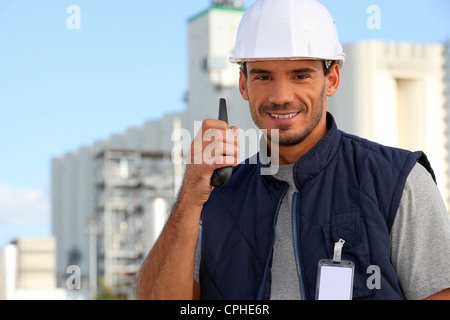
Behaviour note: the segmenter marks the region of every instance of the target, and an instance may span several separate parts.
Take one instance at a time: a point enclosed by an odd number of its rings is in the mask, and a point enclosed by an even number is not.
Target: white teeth
[[[294,117],[299,113],[295,113],[291,114],[285,115],[269,114],[273,117],[277,119],[289,119]]]

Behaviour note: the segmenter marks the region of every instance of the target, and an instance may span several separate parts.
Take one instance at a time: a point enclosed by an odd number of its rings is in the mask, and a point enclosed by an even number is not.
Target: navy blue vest
[[[327,118],[328,132],[324,138],[296,163],[293,170],[295,183],[299,191],[293,198],[293,223],[294,247],[303,299],[315,299],[318,260],[333,258],[334,243],[341,238],[346,240],[341,258],[355,262],[353,299],[404,299],[396,272],[390,261],[390,232],[400,201],[406,180],[411,170],[418,161],[424,165],[434,177],[432,170],[424,154],[384,146],[350,135],[338,130],[332,116],[328,113]],[[271,176],[261,175],[262,163],[250,164],[247,158],[247,162],[237,166],[228,185],[221,189],[215,189],[203,207],[202,218],[202,242],[200,271],[201,299],[253,300],[258,299],[270,299],[271,271],[275,224],[282,199],[288,188],[288,184],[277,180]],[[381,289],[369,289],[366,282],[371,275],[366,269],[372,265],[379,266],[381,273]]]

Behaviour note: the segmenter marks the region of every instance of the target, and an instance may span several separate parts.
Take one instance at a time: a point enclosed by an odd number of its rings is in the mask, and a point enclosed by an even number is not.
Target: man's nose
[[[271,89],[270,97],[269,98],[269,102],[279,105],[283,105],[288,103],[292,103],[294,100],[294,91],[291,84],[287,80],[279,79],[273,82],[273,86]]]

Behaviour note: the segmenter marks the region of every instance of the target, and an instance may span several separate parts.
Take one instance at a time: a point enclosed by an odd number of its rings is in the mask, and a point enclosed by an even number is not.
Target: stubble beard
[[[321,91],[319,99],[316,105],[312,109],[312,113],[310,119],[305,127],[296,132],[289,134],[290,125],[282,125],[278,127],[279,133],[277,134],[278,145],[283,146],[293,146],[303,142],[319,124],[322,118],[325,98],[325,84]],[[290,104],[280,105],[275,104],[267,104],[261,107],[261,114],[265,114],[278,111],[288,110],[290,111],[295,110],[300,112],[299,116],[305,115],[307,111],[307,107],[303,104],[294,106]],[[249,105],[253,121],[257,127],[263,131],[268,140],[272,142],[271,134],[270,130],[266,130],[263,125],[261,119],[254,110],[251,105],[251,101],[249,98]]]

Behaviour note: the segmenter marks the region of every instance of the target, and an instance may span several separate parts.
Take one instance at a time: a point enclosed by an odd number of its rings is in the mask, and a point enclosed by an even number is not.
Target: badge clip
[[[339,239],[339,241],[335,243],[334,250],[333,262],[338,263],[340,263],[341,262],[342,250],[345,243],[345,240],[341,239]]]

